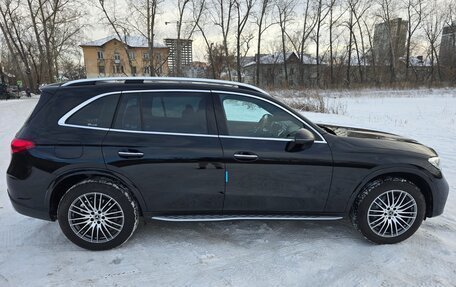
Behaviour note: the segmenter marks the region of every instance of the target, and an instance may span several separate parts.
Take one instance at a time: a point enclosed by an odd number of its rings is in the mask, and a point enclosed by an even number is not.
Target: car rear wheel
[[[425,199],[422,193],[418,187],[410,181],[399,178],[387,178],[373,181],[365,187],[358,197],[352,209],[351,216],[353,225],[369,240],[378,244],[391,244],[400,242],[408,238],[415,233],[421,224],[424,218],[426,209]]]
[[[85,180],[71,187],[60,201],[57,214],[60,227],[67,238],[77,245],[90,250],[104,250],[114,248],[126,242],[134,232],[138,224],[138,211],[137,204],[125,188],[113,182],[103,179]]]

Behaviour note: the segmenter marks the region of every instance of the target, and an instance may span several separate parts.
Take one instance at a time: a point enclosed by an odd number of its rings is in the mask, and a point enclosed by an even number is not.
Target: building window
[[[137,69],[134,65],[132,68],[131,66],[132,71],[132,75],[136,75],[137,71]]]
[[[124,73],[124,67],[122,66],[120,66],[121,70],[121,73]]]
[[[98,51],[97,54],[97,59],[104,59],[104,55],[103,51]]]
[[[98,66],[99,74],[105,74],[105,66]]]
[[[145,60],[149,60],[149,53],[144,53],[143,56],[144,61]]]
[[[129,57],[131,60],[135,59],[135,52],[133,51],[129,51],[128,53]]]
[[[114,65],[113,68],[113,70],[115,74],[119,74],[119,73],[123,72],[123,66],[118,65]]]
[[[161,55],[162,54],[158,53],[157,52],[156,57],[157,62],[161,62]]]
[[[117,64],[121,63],[120,62],[120,54],[117,52],[115,52],[114,55],[114,62]]]
[[[148,66],[146,67],[144,67],[143,74],[145,75],[149,75],[150,73],[150,67]]]

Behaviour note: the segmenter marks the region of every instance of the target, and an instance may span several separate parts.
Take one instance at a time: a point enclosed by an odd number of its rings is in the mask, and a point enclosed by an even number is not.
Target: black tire
[[[407,180],[400,178],[390,178],[378,179],[370,183],[364,188],[356,199],[350,214],[353,225],[370,241],[377,244],[392,244],[400,242],[408,238],[415,233],[421,224],[426,214],[426,205],[424,196],[420,189],[413,183]],[[378,206],[374,201],[381,202],[376,198],[385,199],[386,192],[390,192],[388,195],[392,198],[392,191],[397,192],[394,194],[402,194],[403,198],[410,200],[412,206],[401,214],[413,217],[413,213],[417,215],[414,219],[405,217],[405,220],[410,220],[409,226],[401,219],[397,219],[394,207],[398,205],[392,204],[387,209],[388,203],[383,207]],[[395,232],[393,226],[391,232],[385,232],[389,228],[388,222],[396,221],[402,224],[395,224],[396,227]],[[372,205],[372,210],[368,216],[369,209]],[[378,230],[384,226],[385,229]],[[413,206],[413,199],[415,204]],[[375,214],[380,213],[380,215]]]
[[[57,216],[61,229],[67,238],[80,247],[91,250],[105,250],[114,248],[123,244],[131,237],[138,225],[138,208],[135,201],[126,188],[107,179],[87,179],[71,187],[64,195],[59,203]]]

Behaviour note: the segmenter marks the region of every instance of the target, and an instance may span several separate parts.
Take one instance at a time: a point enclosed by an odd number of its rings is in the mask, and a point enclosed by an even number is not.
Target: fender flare
[[[378,168],[374,170],[364,177],[362,181],[357,185],[355,189],[350,196],[349,200],[345,208],[345,213],[349,214],[354,202],[359,194],[365,186],[367,184],[375,178],[379,177],[383,175],[394,174],[409,174],[420,178],[426,183],[429,188],[432,198],[432,176],[430,172],[423,168],[418,166],[412,165],[396,165],[394,166],[383,166]]]
[[[121,183],[126,186],[135,198],[140,208],[143,213],[147,211],[147,206],[143,197],[141,193],[134,183],[127,178],[120,174],[110,170],[95,168],[91,168],[85,169],[77,168],[79,169],[65,171],[64,173],[58,175],[51,183],[48,187],[46,191],[45,198],[45,203],[50,211],[52,197],[55,191],[55,188],[61,183],[71,177],[81,175],[87,176],[89,177],[94,176],[105,177],[117,180]]]

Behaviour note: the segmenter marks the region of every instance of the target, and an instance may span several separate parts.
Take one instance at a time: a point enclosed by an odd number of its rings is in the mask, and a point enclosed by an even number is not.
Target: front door
[[[224,167],[221,162],[222,158],[222,151],[216,128],[212,102],[209,92],[173,91],[164,91],[136,92],[123,92],[112,128],[108,133],[103,143],[103,152],[107,166],[111,170],[124,176],[132,181],[143,195],[148,210],[143,210],[157,215],[194,213],[195,214],[218,213],[222,212],[225,181]]]
[[[220,129],[220,137],[224,153],[224,159],[226,164],[227,180],[224,207],[224,213],[229,214],[261,213],[265,214],[278,213],[282,214],[299,213],[317,213],[323,211],[330,187],[332,172],[332,157],[330,149],[321,135],[302,119],[290,113],[280,105],[274,102],[246,94],[219,92],[214,91],[218,125]],[[316,140],[310,147],[301,150],[289,152],[287,148],[295,134],[301,128],[307,128],[314,133]]]

